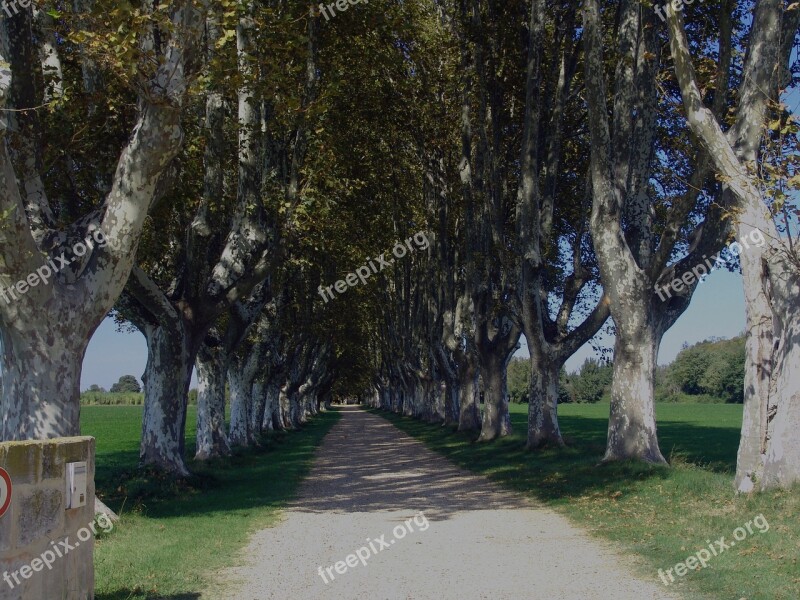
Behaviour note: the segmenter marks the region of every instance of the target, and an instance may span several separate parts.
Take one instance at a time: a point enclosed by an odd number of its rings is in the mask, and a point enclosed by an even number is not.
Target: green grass
[[[482,474],[555,508],[595,535],[615,541],[639,558],[643,576],[660,583],[657,569],[669,569],[722,536],[731,541],[733,530],[763,513],[771,528],[762,535],[755,526],[751,535],[710,562],[707,568],[687,573],[668,588],[690,597],[759,600],[798,600],[800,596],[800,488],[747,496],[735,496],[732,485],[742,412],[742,405],[657,404],[657,414],[661,451],[671,460],[672,468],[656,467],[630,462],[598,466],[605,448],[608,404],[582,405],[569,404],[559,407],[560,425],[569,445],[566,449],[547,449],[533,453],[524,450],[528,405],[511,405],[514,435],[488,444],[476,444],[471,436],[389,413],[376,411],[405,431],[463,467]]]
[[[234,456],[204,464],[189,462],[193,477],[187,481],[177,484],[154,473],[137,471],[142,408],[134,406],[83,406],[81,418],[83,434],[97,437],[96,478],[98,493],[111,508],[121,512],[122,518],[111,533],[98,541],[95,558],[96,600],[194,599],[214,588],[215,571],[234,562],[238,551],[245,546],[252,531],[275,524],[282,507],[294,496],[299,482],[308,473],[316,447],[340,416],[334,412],[320,414],[301,431],[264,437],[260,448],[236,452]],[[195,409],[190,407],[187,419],[187,457],[195,455]]]

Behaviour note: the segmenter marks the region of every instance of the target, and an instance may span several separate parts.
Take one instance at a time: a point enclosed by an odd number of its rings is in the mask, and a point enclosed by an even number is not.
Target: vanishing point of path
[[[561,516],[514,493],[504,491],[484,477],[460,469],[381,418],[354,407],[347,407],[320,447],[311,473],[301,486],[299,496],[286,511],[280,525],[256,533],[244,553],[241,566],[225,571],[225,579],[234,582],[226,600],[358,600],[432,599],[619,600],[675,599],[662,584],[635,577],[624,561],[608,544],[592,538]],[[367,565],[351,557],[352,567],[343,562],[361,548]],[[318,572],[322,566],[327,585]]]

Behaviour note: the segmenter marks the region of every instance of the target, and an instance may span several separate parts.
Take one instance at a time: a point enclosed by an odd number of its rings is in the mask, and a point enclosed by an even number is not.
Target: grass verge
[[[82,433],[97,437],[97,492],[111,508],[121,512],[122,518],[111,534],[97,541],[95,557],[96,600],[191,600],[199,598],[217,585],[213,580],[215,573],[234,562],[238,551],[245,546],[252,532],[275,524],[282,508],[295,495],[298,484],[309,471],[316,448],[339,417],[336,412],[322,413],[300,431],[270,435],[261,440],[261,447],[235,452],[233,456],[203,464],[189,461],[193,477],[179,484],[151,472],[136,470],[142,408],[133,406],[91,406],[82,408]],[[194,456],[194,411],[191,407],[187,420],[187,456]]]
[[[382,411],[375,412],[462,467],[487,476],[505,486],[525,494],[565,514],[572,522],[640,557],[644,576],[662,584],[658,570],[666,571],[723,536],[729,544],[735,530],[762,513],[770,528],[764,533],[752,525],[753,533],[709,561],[707,567],[691,570],[664,589],[690,598],[706,598],[760,600],[800,600],[800,487],[747,496],[734,496],[732,483],[741,421],[741,405],[667,404],[657,405],[660,444],[672,465],[671,469],[630,462],[597,466],[605,450],[608,404],[566,405],[559,408],[559,421],[569,447],[529,452],[524,449],[527,426],[527,405],[511,405],[514,435],[486,444],[474,442],[474,436]]]

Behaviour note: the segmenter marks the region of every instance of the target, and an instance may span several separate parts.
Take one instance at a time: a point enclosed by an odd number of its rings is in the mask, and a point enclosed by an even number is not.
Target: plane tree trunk
[[[163,325],[145,325],[143,329],[148,348],[148,360],[143,379],[145,396],[149,401],[145,403],[142,427],[142,436],[140,448],[140,464],[151,466],[182,477],[188,476],[189,472],[184,460],[186,412],[194,349],[186,330],[179,320]]]
[[[239,18],[237,30],[237,52],[241,83],[238,93],[237,127],[238,141],[238,174],[236,199],[232,206],[224,205],[225,193],[226,112],[219,85],[212,86],[207,95],[205,128],[207,136],[203,197],[186,232],[185,249],[176,262],[167,266],[155,286],[163,300],[190,320],[192,345],[191,360],[194,364],[199,345],[209,331],[226,312],[233,317],[281,262],[284,257],[284,246],[279,243],[282,224],[267,208],[263,191],[266,167],[284,161],[292,166],[286,174],[271,168],[270,174],[279,173],[269,184],[284,192],[289,215],[299,201],[297,192],[307,149],[308,129],[311,125],[305,113],[300,114],[287,133],[283,125],[271,120],[262,121],[262,100],[254,87],[257,52],[252,13],[256,5],[248,3]],[[306,106],[315,99],[318,72],[314,67],[316,37],[309,40],[309,66],[302,104]],[[294,145],[284,147],[276,154],[273,147],[265,143],[267,129],[271,135],[286,134],[295,140]],[[218,8],[208,22],[207,50],[213,49],[220,34]],[[222,204],[229,218],[217,219],[211,208]],[[157,465],[158,447],[141,452]],[[213,419],[204,414],[200,424],[213,424]],[[168,433],[171,429],[164,422],[157,428]],[[146,395],[145,402],[159,402],[155,396]],[[199,438],[207,442],[211,438],[205,431]],[[212,450],[208,446],[199,448],[203,455]],[[150,262],[157,263],[159,256],[147,256]],[[238,344],[230,344],[228,348],[235,349]],[[186,405],[186,397],[178,400]],[[164,414],[153,410],[155,416]],[[172,445],[179,445],[177,438]]]
[[[689,127],[712,158],[714,167],[729,193],[739,239],[759,240],[758,232],[763,243],[751,244],[740,253],[747,317],[744,411],[735,485],[739,492],[790,486],[800,480],[800,382],[795,372],[800,356],[800,313],[797,302],[800,292],[800,261],[791,240],[780,235],[760,192],[760,184],[754,176],[761,149],[764,123],[782,89],[790,79],[789,62],[800,22],[798,10],[787,10],[782,3],[765,1],[755,5],[735,123],[725,134],[722,130],[719,117],[703,105],[681,13],[668,15],[671,49]]]
[[[481,334],[478,345],[482,376],[485,390],[484,397],[484,407],[481,424],[481,433],[478,440],[483,442],[506,436],[512,432],[507,384],[507,366],[513,354],[519,347],[520,330],[509,318],[497,317],[497,323],[484,323],[483,327],[485,331]]]
[[[665,222],[659,239],[654,234],[651,180],[654,168],[657,103],[657,72],[662,59],[652,11],[642,11],[638,1],[624,0],[620,8],[617,40],[619,51],[613,95],[612,129],[607,108],[603,33],[597,0],[587,0],[583,13],[586,79],[591,153],[589,173],[593,198],[590,228],[600,274],[616,329],[613,382],[607,446],[605,460],[635,459],[656,463],[666,463],[658,446],[653,389],[656,356],[663,335],[687,308],[700,277],[696,274],[664,295],[670,281],[691,271],[722,246],[727,236],[727,225],[720,211],[719,189],[710,182],[707,153],[689,148],[692,170],[685,191],[665,210]],[[668,266],[691,211],[702,211],[703,218],[687,237],[689,249],[683,258]],[[727,78],[720,75],[715,111],[723,111]],[[699,190],[709,190],[717,201],[703,204]]]
[[[200,460],[207,460],[214,457],[226,456],[230,454],[230,447],[225,429],[225,418],[226,394],[225,386],[228,361],[224,350],[218,347],[210,347],[204,343],[199,352],[195,363],[198,381],[197,427],[197,447],[195,459]]]
[[[256,433],[251,427],[254,408],[253,388],[258,368],[257,358],[253,354],[243,357],[236,357],[232,362],[228,371],[228,379],[231,396],[231,410],[230,441],[233,446],[249,446],[255,442]]]
[[[34,139],[41,134],[34,110],[7,116],[17,124],[13,132],[3,127],[0,149],[0,214],[9,215],[0,228],[0,290],[4,295],[0,304],[0,333],[3,349],[0,359],[3,381],[0,403],[2,441],[38,439],[79,435],[79,389],[82,361],[90,338],[118,298],[131,271],[145,219],[156,195],[159,179],[180,149],[182,138],[180,119],[189,73],[186,65],[192,60],[200,34],[202,15],[188,3],[176,2],[171,15],[174,30],[165,50],[163,63],[145,85],[150,95],[143,100],[131,137],[123,149],[102,207],[72,224],[67,231],[58,231],[39,168],[41,161]],[[38,51],[43,50],[50,66],[58,60],[56,48],[37,48],[32,36],[31,11],[23,11],[8,21],[8,56],[0,56],[0,61],[10,66],[0,72],[0,104],[14,110],[43,104],[33,84],[36,73],[41,73]],[[15,298],[11,287],[26,279],[37,273],[37,284]],[[59,256],[71,262],[61,270],[52,270]],[[37,40],[47,46],[48,38]],[[48,93],[58,92],[51,86]]]
[[[143,377],[145,402],[140,449],[140,466],[152,466],[181,477],[188,476],[189,472],[184,459],[185,443],[185,423],[192,369],[206,331],[190,319],[166,298],[155,283],[139,267],[134,267],[123,296],[117,304],[117,310],[144,335],[147,344],[148,358]]]
[[[526,78],[526,100],[521,157],[522,171],[517,191],[516,215],[520,250],[519,295],[519,314],[529,353],[529,370],[527,445],[529,449],[564,445],[558,421],[558,388],[559,372],[568,358],[598,332],[608,318],[608,304],[600,292],[585,300],[580,300],[582,292],[597,279],[584,256],[589,246],[587,206],[591,205],[590,198],[570,195],[571,230],[560,238],[553,230],[556,204],[564,205],[562,183],[558,174],[564,171],[563,140],[565,128],[569,127],[570,99],[577,68],[578,25],[573,12],[557,15],[557,27],[551,30],[547,25],[550,14],[542,0],[531,1]],[[563,286],[554,286],[547,275],[545,249],[549,247],[569,247],[572,252],[572,272],[566,275]],[[545,48],[555,48],[558,58],[547,71],[542,64]],[[551,317],[549,299],[560,299],[555,318]],[[544,101],[542,89],[555,89],[552,100]],[[580,164],[569,165],[567,170],[580,169]],[[574,105],[574,114],[580,114],[581,106]],[[538,150],[542,145],[547,149],[543,154]]]

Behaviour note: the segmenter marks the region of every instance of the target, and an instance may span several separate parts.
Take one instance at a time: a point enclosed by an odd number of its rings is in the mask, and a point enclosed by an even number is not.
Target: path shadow
[[[303,512],[321,513],[340,512],[367,512],[391,510],[416,512],[423,510],[427,516],[440,519],[464,510],[493,510],[531,507],[520,495],[510,493],[484,478],[454,467],[452,463],[424,447],[422,443],[403,433],[387,421],[360,408],[345,406],[339,408],[342,418],[324,440],[311,473],[301,487],[298,498],[292,505],[292,509]]]

